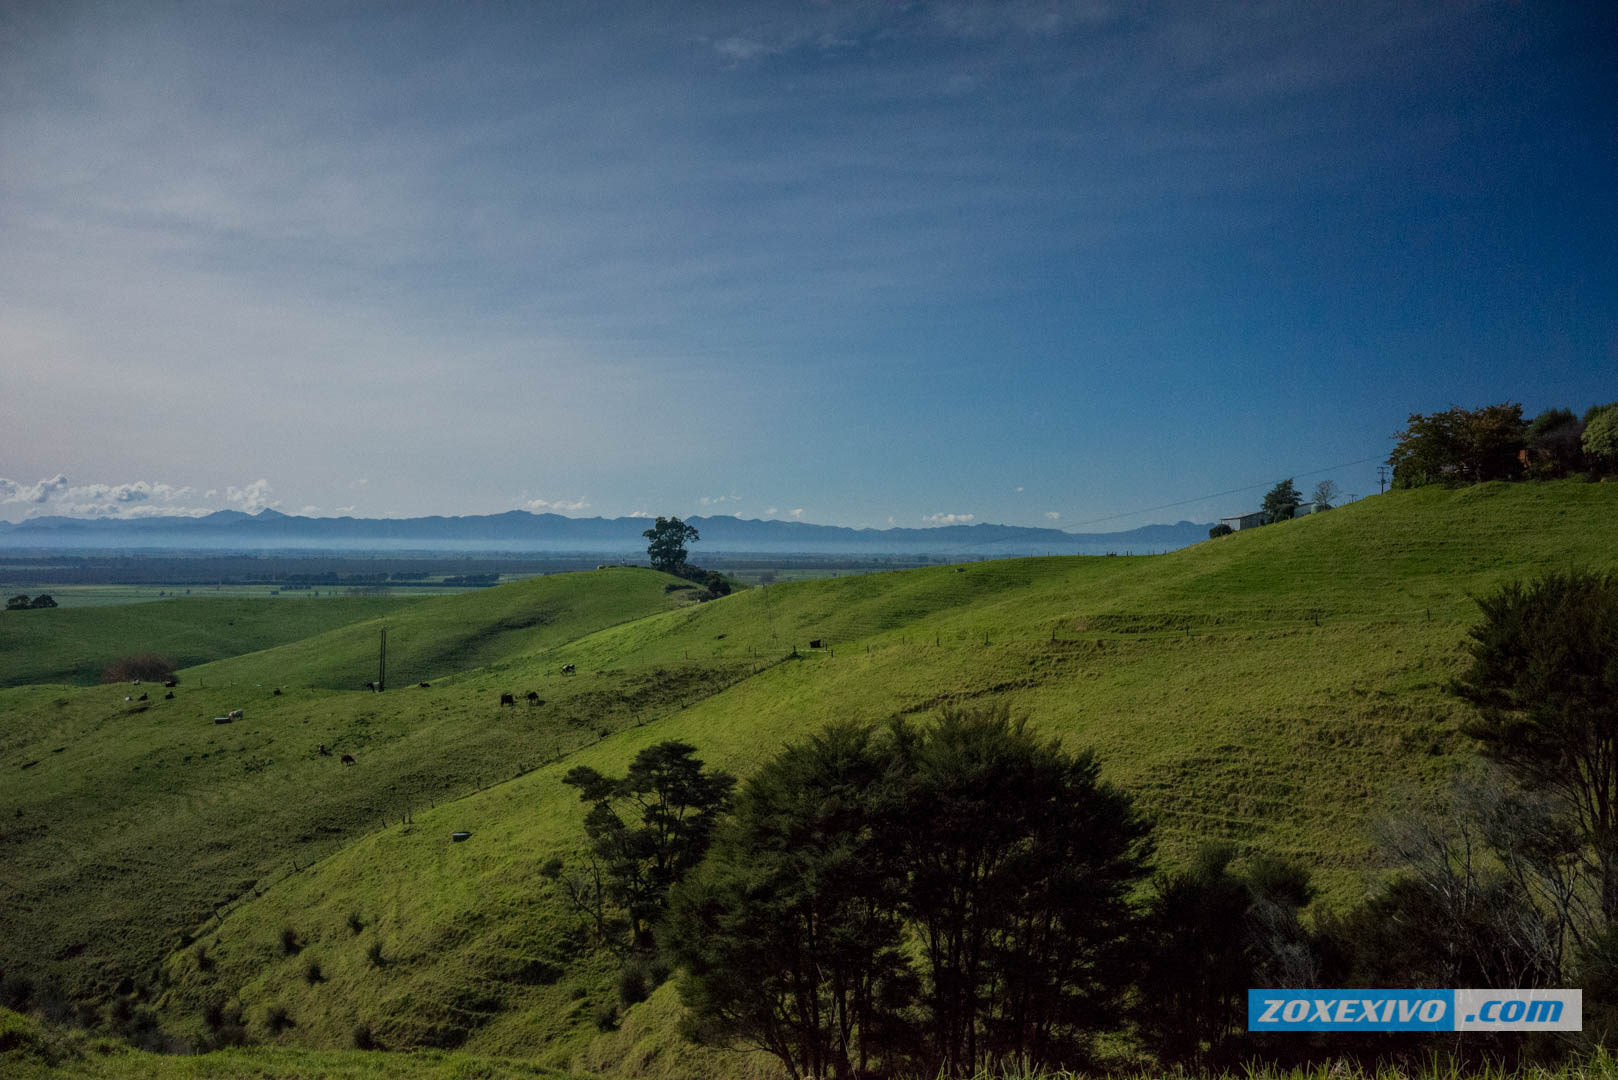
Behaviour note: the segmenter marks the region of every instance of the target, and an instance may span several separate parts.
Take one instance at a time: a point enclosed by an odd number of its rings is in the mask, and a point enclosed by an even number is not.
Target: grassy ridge
[[[546,575],[474,593],[428,598],[380,619],[347,625],[259,655],[243,656],[204,667],[196,675],[237,684],[291,685],[323,689],[358,689],[376,677],[380,627],[387,626],[387,679],[390,686],[401,687],[509,660],[520,654],[531,658],[581,634],[690,603],[689,592],[665,593],[665,586],[688,584],[647,569],[619,568],[585,574]]]
[[[6,968],[63,980],[74,994],[107,993],[127,977],[142,978],[200,922],[294,869],[415,809],[497,782],[662,710],[675,709],[741,676],[720,664],[688,669],[673,678],[632,676],[608,693],[589,679],[562,678],[550,663],[521,685],[444,683],[383,693],[297,688],[274,695],[271,677],[296,673],[305,658],[331,681],[376,632],[364,624],[271,651],[186,671],[173,700],[126,701],[134,688],[118,685],[78,689],[23,687],[0,692],[0,932]],[[494,595],[498,647],[542,649],[547,642],[667,606],[666,576],[647,570],[625,570],[517,582]],[[440,611],[449,649],[465,643],[469,596],[422,601]],[[499,693],[542,689],[546,705],[502,710]],[[527,635],[507,624],[519,610],[535,618]],[[242,708],[243,721],[219,726],[211,718]],[[423,627],[394,612],[409,634]]]
[[[53,683],[92,685],[100,682],[102,672],[115,658],[141,652],[157,652],[183,668],[303,639],[349,623],[397,614],[418,602],[418,598],[342,597],[317,599],[234,599],[187,597],[108,607],[63,607],[33,611],[0,612],[0,687]]]
[[[1358,898],[1375,868],[1364,827],[1406,787],[1433,784],[1464,745],[1456,733],[1457,705],[1442,692],[1476,608],[1468,595],[1568,562],[1610,567],[1618,487],[1566,484],[1400,493],[1157,558],[1015,560],[777,586],[605,628],[554,648],[542,662],[574,661],[609,696],[630,680],[715,665],[761,665],[733,686],[583,747],[562,761],[359,840],[203,930],[215,964],[204,972],[183,953],[170,958],[171,1011],[181,1016],[212,997],[242,1002],[254,1026],[273,1004],[298,1020],[280,1041],[311,1046],[338,1046],[357,1021],[371,1024],[390,1045],[462,1046],[481,1053],[538,1055],[542,1063],[646,1072],[645,1047],[678,1047],[674,1019],[654,1022],[640,1005],[629,1019],[652,1027],[633,1049],[596,1030],[595,1015],[613,1004],[611,964],[594,952],[539,863],[577,845],[582,810],[558,778],[577,762],[618,772],[641,747],[672,736],[697,744],[706,760],[745,775],[787,741],[834,718],[927,715],[945,701],[1003,699],[1042,730],[1100,750],[1108,777],[1133,792],[1159,823],[1159,846],[1170,863],[1210,835],[1296,856],[1315,868],[1330,904]],[[466,674],[470,687],[540,677],[539,659],[513,658],[504,671]],[[289,924],[308,937],[307,957],[281,954],[276,935]],[[302,976],[309,958],[319,959],[327,979],[312,985]],[[355,909],[368,918],[360,936],[343,925]],[[380,942],[386,965],[367,962],[370,941]],[[449,832],[469,827],[473,841],[452,846]]]

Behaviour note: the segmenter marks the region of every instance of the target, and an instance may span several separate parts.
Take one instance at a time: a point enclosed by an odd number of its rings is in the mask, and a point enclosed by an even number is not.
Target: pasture
[[[185,671],[181,697],[136,711],[120,687],[0,690],[0,767],[16,780],[0,797],[7,881],[0,923],[9,961],[104,998],[132,977],[176,1032],[200,1037],[209,1002],[239,1003],[253,1038],[284,1046],[339,1049],[363,1023],[388,1047],[456,1049],[611,1075],[744,1074],[744,1061],[682,1044],[670,985],[618,1016],[613,960],[596,949],[542,864],[577,858],[583,809],[559,777],[578,763],[617,773],[640,748],[671,737],[695,744],[702,759],[745,776],[786,742],[835,719],[928,718],[944,702],[1002,702],[1069,746],[1095,746],[1107,773],[1156,820],[1160,862],[1171,866],[1210,837],[1297,858],[1313,868],[1327,908],[1358,900],[1380,872],[1366,827],[1438,783],[1465,751],[1458,704],[1444,692],[1481,592],[1555,566],[1613,566],[1618,486],[1566,483],[1402,492],[1159,557],[1017,559],[772,585],[693,606],[652,570],[612,570],[535,579],[469,596],[428,599],[389,616],[390,690],[377,696],[359,688],[375,669],[375,620]],[[215,727],[209,717],[239,706],[243,721]],[[347,769],[318,747],[356,757]]]

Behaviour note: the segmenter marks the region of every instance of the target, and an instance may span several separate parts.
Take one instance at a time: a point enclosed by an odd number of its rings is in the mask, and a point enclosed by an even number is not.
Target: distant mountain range
[[[97,518],[39,517],[15,524],[0,522],[0,547],[61,549],[166,548],[245,550],[291,549],[587,552],[605,554],[644,553],[643,531],[652,523],[644,517],[576,518],[516,510],[492,515],[387,519],[301,517],[266,509],[254,514],[225,510],[200,517]],[[686,519],[702,536],[690,549],[694,563],[707,553],[883,554],[990,555],[1145,553],[1177,549],[1206,539],[1211,524],[1185,521],[1111,533],[1071,533],[1056,529],[983,524],[925,528],[855,529],[798,522],[700,516]]]

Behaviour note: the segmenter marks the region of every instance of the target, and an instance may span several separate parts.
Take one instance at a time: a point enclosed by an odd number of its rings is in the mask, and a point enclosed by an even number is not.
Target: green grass
[[[99,683],[104,669],[120,656],[153,651],[185,667],[303,639],[341,625],[398,613],[417,602],[417,598],[327,597],[296,603],[266,597],[248,598],[178,597],[148,603],[74,606],[63,597],[63,606],[53,609],[0,612],[0,688],[53,682],[84,686]]]
[[[665,986],[604,1034],[594,1016],[613,1003],[613,971],[538,867],[578,848],[583,810],[559,777],[576,763],[619,772],[640,748],[673,736],[696,744],[706,760],[745,775],[789,741],[833,719],[932,715],[943,702],[1002,701],[1072,747],[1096,746],[1108,777],[1132,792],[1156,822],[1161,859],[1170,865],[1212,836],[1296,857],[1314,868],[1329,907],[1356,901],[1377,871],[1365,826],[1409,789],[1434,784],[1465,751],[1458,704],[1444,693],[1481,591],[1558,566],[1613,566],[1618,485],[1563,484],[1401,492],[1160,557],[1019,559],[776,585],[684,607],[649,570],[565,575],[419,604],[388,619],[390,665],[431,676],[432,687],[371,695],[348,690],[374,662],[375,622],[189,671],[187,709],[130,714],[115,688],[0,692],[0,768],[20,780],[0,797],[9,890],[0,909],[0,934],[30,965],[101,988],[165,950],[163,1010],[176,1030],[198,1032],[196,1016],[210,999],[241,1003],[254,1037],[285,1046],[344,1047],[356,1023],[369,1023],[386,1046],[454,1048],[606,1074],[739,1073],[735,1058],[681,1045],[672,987]],[[534,688],[547,705],[500,711],[497,694]],[[217,729],[200,719],[234,704],[248,708],[247,723]],[[361,759],[347,771],[313,752],[318,741]],[[287,1009],[296,1025],[276,1035],[263,1022],[271,1005]],[[290,926],[303,950],[287,956],[279,933]],[[209,965],[196,964],[191,942],[207,946]],[[304,978],[312,958],[326,978]]]

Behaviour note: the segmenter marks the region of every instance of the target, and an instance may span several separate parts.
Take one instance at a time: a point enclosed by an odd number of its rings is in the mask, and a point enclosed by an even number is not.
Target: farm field
[[[176,1034],[200,1039],[210,1003],[238,1006],[255,1041],[322,1051],[347,1047],[362,1023],[387,1047],[455,1049],[595,1075],[748,1074],[757,1063],[683,1044],[672,984],[619,1015],[613,959],[594,948],[542,864],[578,857],[584,810],[559,778],[576,764],[616,773],[644,746],[679,737],[711,763],[745,776],[789,741],[836,719],[929,718],[943,703],[1000,702],[1071,747],[1095,746],[1107,775],[1155,819],[1160,863],[1173,866],[1210,837],[1295,858],[1313,868],[1326,908],[1357,901],[1379,874],[1367,826],[1437,784],[1464,750],[1458,704],[1444,692],[1482,592],[1554,567],[1614,567],[1618,486],[1565,483],[1401,492],[1158,557],[1016,559],[768,585],[698,606],[653,570],[617,569],[538,578],[470,595],[427,599],[388,614],[390,690],[379,696],[359,689],[376,664],[377,618],[185,670],[178,698],[135,710],[120,686],[0,690],[1,852],[0,934],[12,966],[101,1002],[132,990]],[[242,707],[242,722],[216,726],[210,717]]]
[[[118,657],[153,651],[184,667],[280,645],[350,623],[383,617],[402,611],[421,598],[326,596],[300,603],[251,597],[180,596],[140,603],[76,604],[62,594],[60,608],[0,612],[0,687],[46,684],[94,685],[100,682],[104,670]]]
[[[342,586],[294,589],[270,585],[240,585],[177,587],[165,587],[146,585],[84,585],[78,584],[30,586],[31,595],[48,594],[63,608],[101,607],[155,602],[186,597],[209,599],[276,599],[295,600],[373,598],[411,599],[435,595],[453,595],[473,591],[472,587],[413,582],[408,584],[392,584],[374,589],[352,589]]]

